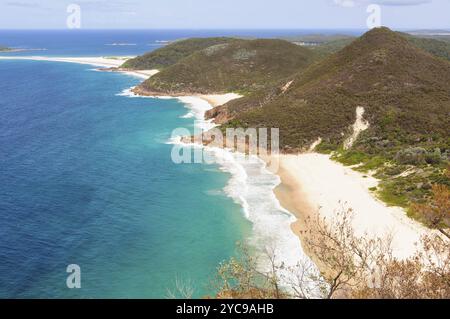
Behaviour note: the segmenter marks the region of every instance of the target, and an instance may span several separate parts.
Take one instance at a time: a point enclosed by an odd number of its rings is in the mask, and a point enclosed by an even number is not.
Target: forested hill
[[[306,68],[315,61],[315,54],[308,49],[283,40],[261,39],[257,40],[235,40],[225,43],[213,45],[198,51],[164,69],[159,73],[143,83],[140,87],[141,91],[151,93],[174,94],[239,92],[246,93],[267,87]]]

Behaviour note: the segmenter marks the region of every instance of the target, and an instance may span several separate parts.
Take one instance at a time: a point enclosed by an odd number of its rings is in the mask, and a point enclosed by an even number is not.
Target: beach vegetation
[[[238,258],[233,258],[218,267],[217,276],[213,282],[217,291],[216,298],[253,299],[307,299],[311,298],[334,299],[450,299],[450,238],[436,234],[422,237],[416,253],[409,258],[401,259],[394,257],[392,239],[392,235],[388,234],[382,237],[372,237],[367,234],[356,236],[352,226],[352,209],[343,209],[334,219],[318,218],[307,222],[307,232],[303,234],[303,245],[313,260],[306,259],[293,266],[287,266],[276,258],[276,249],[267,249],[257,257],[248,247],[242,246]],[[313,261],[318,267],[314,266]]]
[[[442,234],[449,238],[450,238],[450,233],[448,230],[450,227],[450,188],[445,185],[439,185],[437,184],[432,186],[432,194],[431,199],[428,203],[424,204],[417,203],[412,206],[411,210],[430,228],[439,230]]]
[[[333,156],[332,157],[333,160],[337,160],[341,163],[348,166],[357,165],[361,164],[369,159],[369,157],[366,153],[354,150],[349,150],[351,151],[343,152],[344,151],[339,152],[335,152]]]

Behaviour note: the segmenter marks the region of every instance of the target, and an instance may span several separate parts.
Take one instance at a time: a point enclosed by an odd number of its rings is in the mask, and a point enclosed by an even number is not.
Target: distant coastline
[[[2,47],[4,48],[0,48],[0,53],[14,53],[23,52],[40,51],[45,51],[48,50],[44,48],[40,49],[39,48],[35,49],[20,48],[16,48]]]

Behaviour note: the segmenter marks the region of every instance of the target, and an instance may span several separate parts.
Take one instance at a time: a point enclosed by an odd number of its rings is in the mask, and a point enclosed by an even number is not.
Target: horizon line
[[[332,30],[353,30],[357,31],[366,30],[370,30],[366,27],[362,28],[348,27],[324,28],[316,28],[312,27],[302,28],[301,27],[295,28],[260,28],[257,27],[253,28],[116,28],[80,28],[76,29],[62,28],[0,28],[0,31],[67,31],[71,32],[88,31],[296,31],[319,30],[331,31]],[[448,27],[422,28],[418,27],[403,27],[399,28],[387,27],[393,30],[425,31],[450,31],[450,26]]]

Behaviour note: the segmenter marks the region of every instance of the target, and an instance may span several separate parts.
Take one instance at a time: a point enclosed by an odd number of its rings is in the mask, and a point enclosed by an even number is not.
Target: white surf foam
[[[108,44],[104,44],[107,46],[135,46],[138,44],[134,43],[112,43]]]
[[[278,265],[282,263],[287,267],[295,267],[311,260],[303,252],[299,238],[291,231],[291,225],[296,221],[295,217],[281,206],[274,193],[274,189],[281,183],[280,178],[267,170],[265,162],[255,156],[248,156],[225,149],[213,147],[206,147],[195,144],[194,147],[202,147],[209,157],[214,158],[221,171],[229,173],[232,177],[223,191],[238,204],[242,206],[244,215],[254,225],[250,244],[259,251],[268,250],[275,251]],[[216,125],[210,121],[205,120],[205,112],[213,107],[206,101],[197,97],[181,97],[177,98],[184,103],[196,120],[196,125],[205,130],[212,129]],[[180,136],[170,138],[167,144],[175,144],[192,145],[182,141]],[[293,275],[285,273],[284,278]]]
[[[248,156],[222,149],[214,148],[206,148],[207,152],[213,153],[222,171],[230,173],[231,177],[224,190],[229,197],[243,207],[245,217],[252,222],[253,230],[250,244],[260,251],[270,251],[275,253],[277,264],[283,263],[287,267],[295,267],[309,259],[302,249],[300,239],[291,231],[291,225],[296,221],[295,217],[281,206],[274,193],[274,189],[281,183],[280,178],[267,170],[265,162],[255,156]]]
[[[274,193],[274,189],[281,183],[280,177],[272,173],[266,168],[266,163],[256,156],[248,156],[225,149],[213,147],[204,147],[208,155],[213,157],[221,170],[230,174],[230,179],[224,190],[227,195],[243,208],[244,216],[252,222],[253,228],[251,239],[251,245],[260,251],[270,250],[276,254],[278,264],[282,263],[287,267],[297,268],[298,264],[311,263],[309,257],[303,252],[300,240],[291,230],[291,225],[297,220],[290,212],[282,208]],[[197,97],[190,97],[186,98],[179,98],[191,110],[200,126],[207,129],[212,129],[215,125],[209,121],[205,121],[204,117],[206,111],[213,107],[207,102]],[[170,139],[169,143],[186,145],[179,137]],[[286,280],[290,280],[293,274],[287,271],[281,275]],[[203,147],[199,144],[194,147]]]
[[[205,100],[198,97],[192,97],[178,97],[178,101],[179,100],[190,110],[184,117],[192,117],[196,119],[196,126],[201,129],[207,131],[217,126],[210,120],[205,120],[205,113],[213,107]]]
[[[126,89],[125,89],[121,92],[116,94],[116,96],[123,96],[133,98],[145,98],[150,99],[148,98],[157,99],[174,99],[174,97],[166,96],[146,96],[137,94],[133,92],[133,89],[136,87],[134,86]]]
[[[188,113],[180,117],[181,118],[185,119],[194,118],[195,116],[196,115],[192,112],[188,112]]]
[[[136,94],[132,91],[135,87],[132,87],[130,88],[125,89],[121,92],[116,94],[116,96],[121,96],[133,98],[138,97],[143,97]]]

